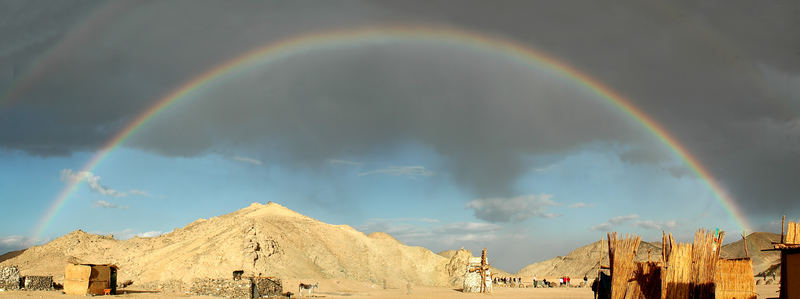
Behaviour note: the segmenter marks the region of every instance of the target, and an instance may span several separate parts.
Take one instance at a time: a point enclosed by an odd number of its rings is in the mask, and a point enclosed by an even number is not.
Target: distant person
[[[536,288],[537,288],[537,278],[535,274],[533,277],[533,287]]]
[[[584,282],[584,286],[588,286],[588,278],[586,274],[583,278]]]
[[[564,282],[564,278],[563,276],[559,278],[559,286],[563,286]]]

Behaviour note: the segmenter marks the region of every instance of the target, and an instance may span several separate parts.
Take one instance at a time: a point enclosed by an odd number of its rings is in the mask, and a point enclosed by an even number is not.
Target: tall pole
[[[743,230],[742,235],[744,245],[744,249],[746,257],[746,258],[750,258],[749,253],[748,247],[747,245],[746,232],[744,231]]]
[[[784,215],[783,215],[781,225],[781,236],[780,243],[783,244],[785,240],[784,239],[785,220],[786,216]]]
[[[481,275],[481,293],[485,293],[487,292],[486,279],[486,271],[487,267],[486,252],[486,248],[483,248],[482,252],[481,263],[480,273]]]
[[[600,247],[600,258],[598,264],[598,268],[596,277],[597,283],[598,281],[596,288],[594,292],[594,299],[597,299],[598,293],[600,289],[600,283],[601,283],[600,279],[600,275],[602,267],[603,251],[603,246],[604,240],[601,234]]]

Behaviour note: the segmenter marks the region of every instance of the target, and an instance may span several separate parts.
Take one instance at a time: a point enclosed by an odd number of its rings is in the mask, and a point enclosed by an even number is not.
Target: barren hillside
[[[600,241],[577,249],[564,256],[560,256],[527,266],[518,273],[519,276],[528,277],[535,275],[542,277],[567,275],[573,277],[581,277],[585,274],[592,279],[596,274],[599,257],[603,254],[603,265],[608,265],[608,258],[607,253],[608,249],[607,242],[603,242],[601,252]],[[747,238],[749,254],[753,260],[754,273],[760,273],[770,266],[780,262],[780,255],[776,252],[764,252],[760,249],[771,248],[771,242],[779,240],[780,234],[760,232],[750,234]],[[648,257],[648,249],[650,249],[650,256],[653,261],[661,260],[661,242],[642,242],[637,253],[636,261],[646,261]],[[745,256],[742,240],[722,246],[721,258],[739,258]]]
[[[575,278],[581,278],[585,275],[591,278],[595,277],[597,273],[597,268],[600,262],[601,254],[603,259],[603,265],[608,265],[608,243],[598,241],[574,250],[565,256],[560,256],[540,262],[529,265],[519,271],[517,275],[526,278],[535,276],[540,277],[553,277],[566,275]],[[641,242],[638,250],[636,260],[645,262],[648,258],[648,250],[649,248],[652,261],[660,259],[661,249],[660,243],[655,243]]]
[[[762,249],[768,249],[772,248],[772,242],[776,242],[780,241],[780,234],[764,232],[756,232],[747,236],[748,251],[750,256],[753,260],[753,267],[756,274],[762,272],[772,265],[780,264],[780,253],[777,251],[762,251]],[[743,244],[743,240],[739,239],[738,241],[722,246],[721,258],[740,258],[745,257],[745,253]]]
[[[10,259],[17,256],[21,254],[25,251],[25,249],[21,249],[23,250],[10,251],[0,255],[0,262]]]
[[[373,233],[368,236],[346,225],[330,225],[302,215],[272,202],[265,205],[256,203],[233,213],[208,219],[199,219],[184,227],[163,235],[151,238],[137,238],[121,241],[108,236],[89,234],[79,230],[61,237],[44,245],[31,247],[17,256],[1,262],[0,266],[19,265],[23,275],[53,275],[56,281],[63,281],[64,264],[68,262],[97,263],[111,263],[120,266],[119,281],[130,279],[138,283],[174,280],[189,281],[197,277],[230,277],[232,271],[241,269],[250,274],[276,276],[287,279],[300,278],[341,278],[380,283],[385,280],[389,285],[404,286],[408,280],[415,285],[446,286],[450,278],[445,268],[450,260],[421,247],[406,246],[385,233]]]

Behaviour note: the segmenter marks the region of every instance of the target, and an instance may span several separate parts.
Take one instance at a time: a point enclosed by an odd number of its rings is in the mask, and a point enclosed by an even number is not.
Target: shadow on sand
[[[117,295],[126,294],[135,294],[154,293],[160,293],[159,291],[149,290],[143,290],[125,289],[118,289],[117,291]]]

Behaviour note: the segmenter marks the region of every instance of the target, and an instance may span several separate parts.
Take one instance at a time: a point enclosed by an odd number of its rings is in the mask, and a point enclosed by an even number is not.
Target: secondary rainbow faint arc
[[[126,10],[129,6],[129,2],[125,1],[110,1],[92,12],[89,16],[69,30],[66,35],[62,38],[52,47],[39,57],[33,60],[30,66],[9,85],[5,91],[0,91],[0,109],[4,108],[4,106],[9,105],[21,95],[31,88],[50,72],[65,60],[64,56],[69,54],[70,50],[77,45],[80,45],[83,39],[93,36],[96,32],[105,28],[103,25],[110,19],[114,18],[117,14]]]
[[[373,27],[317,32],[295,36],[269,43],[215,66],[167,93],[137,117],[103,146],[101,150],[83,167],[81,171],[91,171],[129,137],[150,120],[172,104],[210,83],[248,66],[267,63],[306,51],[345,46],[352,47],[373,42],[389,42],[406,40],[416,42],[454,43],[460,46],[469,46],[494,53],[499,53],[538,68],[543,68],[579,83],[596,94],[609,101],[638,122],[672,150],[679,157],[704,181],[741,229],[750,230],[746,219],[727,193],[695,157],[658,123],[621,95],[573,67],[528,46],[517,42],[459,29],[443,27],[400,27]],[[80,180],[68,183],[48,209],[35,228],[34,237],[38,237],[46,228],[49,223],[78,187]]]

